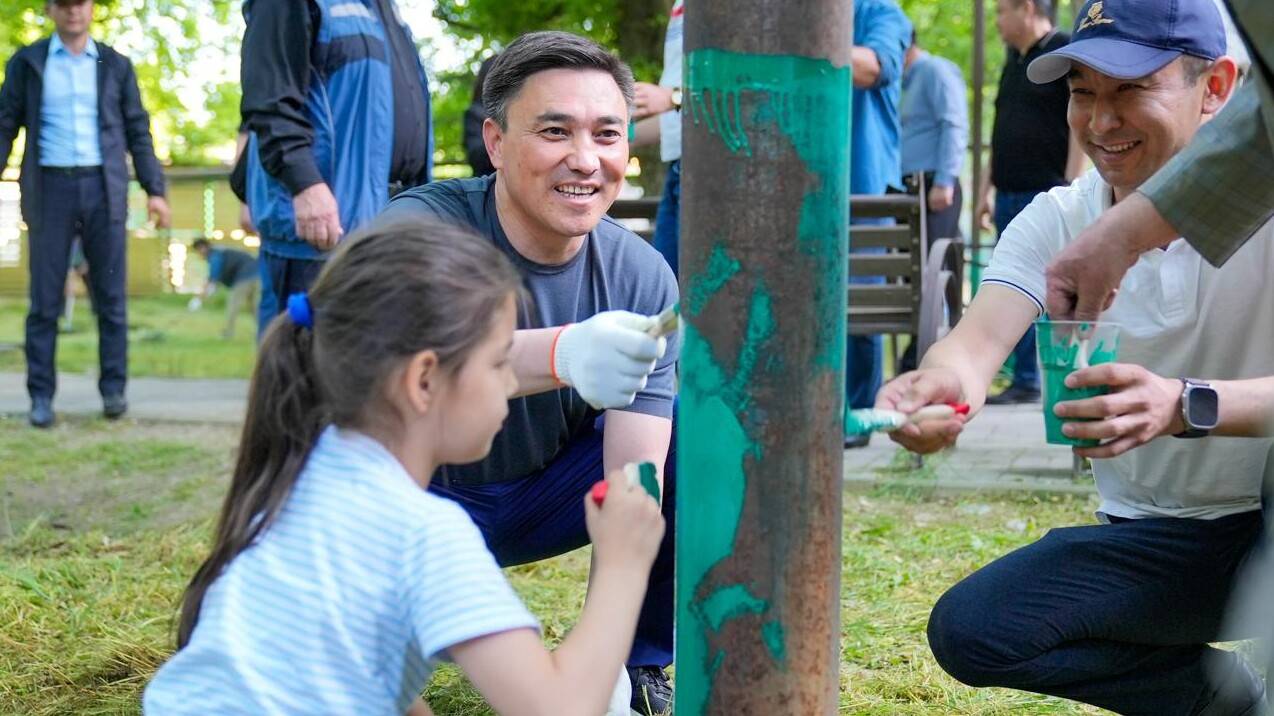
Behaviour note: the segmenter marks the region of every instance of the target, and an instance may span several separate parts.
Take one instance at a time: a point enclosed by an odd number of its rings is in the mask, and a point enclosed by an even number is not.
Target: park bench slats
[[[911,245],[911,231],[908,225],[902,226],[855,226],[851,232],[850,245],[850,251],[863,248],[909,249]]]

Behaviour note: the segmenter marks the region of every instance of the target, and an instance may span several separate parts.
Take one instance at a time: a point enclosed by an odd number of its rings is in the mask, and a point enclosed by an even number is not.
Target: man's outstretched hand
[[[1118,204],[1105,212],[1098,220],[1081,231],[1072,242],[1052,260],[1046,269],[1046,309],[1053,320],[1093,321],[1112,304],[1123,277],[1144,251],[1167,245],[1176,237],[1175,229],[1163,219],[1150,201],[1139,193],[1133,193]]]

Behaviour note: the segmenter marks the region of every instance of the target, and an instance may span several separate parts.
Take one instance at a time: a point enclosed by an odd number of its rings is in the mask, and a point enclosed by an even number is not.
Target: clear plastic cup
[[[1083,447],[1093,447],[1099,445],[1099,440],[1070,438],[1063,434],[1062,427],[1066,422],[1081,422],[1089,419],[1064,419],[1055,416],[1054,407],[1057,403],[1092,397],[1108,393],[1108,386],[1070,388],[1065,385],[1065,378],[1076,370],[1089,366],[1112,362],[1117,360],[1120,328],[1118,324],[1098,322],[1054,321],[1043,319],[1035,322],[1037,330],[1037,353],[1041,370],[1043,408],[1047,443]]]

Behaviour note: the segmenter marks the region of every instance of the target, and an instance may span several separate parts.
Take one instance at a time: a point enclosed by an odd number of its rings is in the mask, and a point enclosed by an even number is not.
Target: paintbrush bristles
[[[653,326],[646,331],[652,338],[657,338],[669,335],[676,331],[680,326],[679,304],[673,304],[657,315]]]

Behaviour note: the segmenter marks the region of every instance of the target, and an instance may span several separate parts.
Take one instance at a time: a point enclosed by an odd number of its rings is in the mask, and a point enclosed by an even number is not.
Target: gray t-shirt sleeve
[[[637,243],[630,248],[634,255],[625,263],[632,267],[633,287],[636,298],[632,311],[649,315],[655,315],[678,301],[679,295],[676,278],[667,263],[660,254],[643,241],[636,239]],[[623,410],[672,419],[675,391],[676,366],[679,356],[680,344],[679,333],[668,336],[667,350],[648,379],[646,387],[638,393],[633,403]]]

